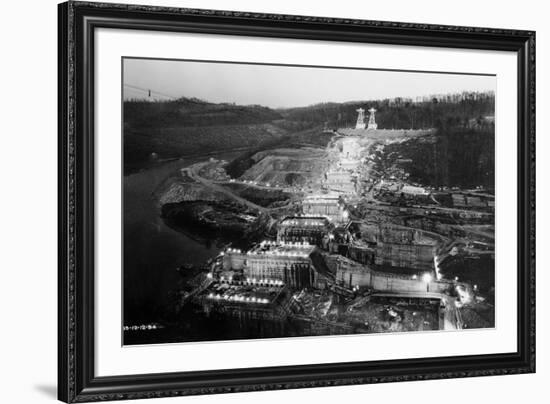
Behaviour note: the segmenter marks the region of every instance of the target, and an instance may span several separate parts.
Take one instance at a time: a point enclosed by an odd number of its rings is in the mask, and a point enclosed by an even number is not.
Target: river
[[[184,264],[200,265],[209,259],[217,255],[220,249],[215,242],[202,242],[168,226],[160,216],[160,209],[154,197],[153,193],[166,178],[181,168],[208,158],[204,157],[174,160],[125,176],[123,181],[124,193],[124,230],[124,325],[142,324],[160,321],[169,301],[170,293],[182,278],[175,269]],[[240,152],[221,154],[215,157],[225,159],[235,158]]]

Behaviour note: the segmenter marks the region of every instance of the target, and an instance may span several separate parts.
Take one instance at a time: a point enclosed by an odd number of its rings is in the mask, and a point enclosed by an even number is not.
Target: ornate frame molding
[[[377,21],[275,14],[70,1],[59,5],[58,12],[59,29],[58,84],[59,158],[58,179],[59,271],[58,286],[59,292],[58,399],[67,402],[77,402],[143,398],[375,383],[525,373],[535,372],[535,33],[531,31]],[[93,31],[98,27],[268,36],[309,39],[514,51],[518,56],[518,346],[517,353],[424,359],[344,363],[270,368],[141,375],[124,375],[113,377],[94,377],[93,310],[93,163]]]

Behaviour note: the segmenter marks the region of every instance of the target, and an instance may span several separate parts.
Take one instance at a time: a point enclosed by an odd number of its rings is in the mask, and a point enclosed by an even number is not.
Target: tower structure
[[[358,112],[358,116],[356,125],[356,129],[365,129],[366,125],[364,121],[364,114],[365,110],[361,108],[360,108],[356,110]]]
[[[369,118],[367,129],[377,129],[377,125],[375,121],[375,115],[376,109],[372,107],[367,111],[370,113]],[[363,127],[364,129],[364,126]]]

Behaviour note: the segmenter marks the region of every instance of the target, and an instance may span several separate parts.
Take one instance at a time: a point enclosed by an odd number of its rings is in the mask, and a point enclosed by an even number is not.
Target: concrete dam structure
[[[427,272],[422,277],[395,274],[373,270],[367,266],[358,263],[344,257],[338,257],[336,271],[336,284],[349,289],[356,287],[369,288],[377,291],[397,293],[447,293],[458,285],[468,289],[469,285],[448,281],[436,280],[433,273]]]

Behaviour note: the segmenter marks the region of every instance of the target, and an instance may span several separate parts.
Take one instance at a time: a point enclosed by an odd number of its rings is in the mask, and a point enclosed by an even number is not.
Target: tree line
[[[379,128],[388,129],[421,129],[436,128],[444,126],[461,127],[468,127],[472,125],[472,119],[478,122],[485,122],[488,117],[494,116],[495,101],[493,92],[472,92],[468,93],[453,94],[425,97],[419,101],[403,98],[361,101],[344,103],[323,103],[305,107],[278,110],[286,120],[308,123],[316,123],[323,122],[329,127],[333,128],[352,127],[356,124],[359,108],[368,109],[372,107],[376,109],[376,121]]]

